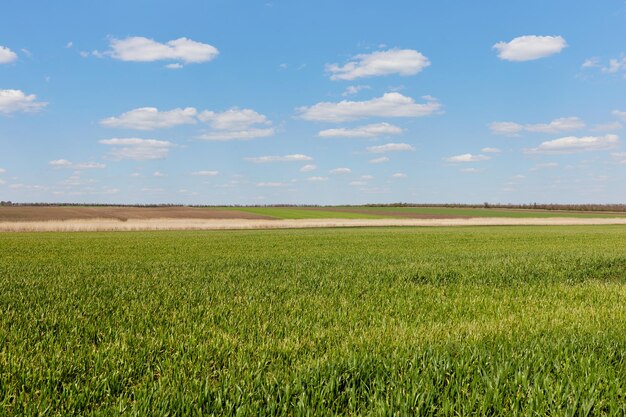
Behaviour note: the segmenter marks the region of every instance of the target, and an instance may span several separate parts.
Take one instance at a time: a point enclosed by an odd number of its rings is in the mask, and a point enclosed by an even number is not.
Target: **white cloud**
[[[212,128],[222,130],[238,130],[245,129],[256,124],[262,124],[267,125],[271,124],[266,116],[262,115],[251,109],[246,109],[232,108],[222,112],[204,111],[200,113],[198,117],[201,121],[210,123]]]
[[[220,141],[243,140],[248,140],[256,138],[267,137],[272,136],[276,133],[274,128],[267,128],[265,129],[251,129],[236,131],[219,131],[208,133],[198,136],[199,139],[210,141]]]
[[[49,190],[49,186],[39,185],[34,185],[19,183],[15,183],[17,184],[10,184],[8,188],[15,189],[33,191],[45,191]]]
[[[74,42],[70,41],[66,43],[65,48],[67,48],[68,49],[73,47],[73,43]]]
[[[210,124],[214,131],[199,136],[200,139],[207,140],[223,141],[236,140],[245,140],[262,137],[268,137],[275,134],[275,128],[269,127],[272,123],[263,115],[251,109],[246,109],[232,108],[223,112],[204,111],[197,117],[202,121]]]
[[[301,172],[309,172],[313,171],[317,169],[317,166],[313,164],[308,164],[303,166],[298,170]]]
[[[544,163],[538,164],[534,166],[529,169],[531,171],[538,171],[544,169],[558,168],[559,164],[555,162],[546,162],[548,163]]]
[[[593,58],[586,59],[581,66],[583,68],[589,68],[600,67],[600,59],[597,57],[591,57]]]
[[[620,142],[617,135],[610,134],[603,136],[593,136],[579,137],[569,136],[541,143],[538,147],[525,150],[525,153],[572,153],[590,151],[605,150],[615,148]]]
[[[612,115],[624,121],[626,121],[626,111],[614,110],[612,111]]]
[[[72,165],[71,161],[63,159],[57,159],[59,160],[55,160],[49,161],[49,165],[60,168],[68,168],[72,166]]]
[[[219,175],[219,171],[198,171],[190,173],[192,176],[196,176],[213,177]]]
[[[622,56],[621,58],[617,59],[610,59],[609,61],[609,65],[605,67],[602,68],[602,72],[607,73],[613,74],[618,72],[621,71],[626,71],[626,57]]]
[[[622,164],[626,164],[626,152],[616,152],[611,154],[612,157],[617,163]]]
[[[353,181],[348,184],[351,186],[363,186],[367,185],[367,182],[363,181]]]
[[[528,35],[515,38],[509,42],[498,42],[492,47],[497,50],[500,59],[510,61],[526,61],[533,60],[549,56],[558,53],[568,45],[562,36],[542,36]]]
[[[393,135],[402,133],[403,129],[397,126],[387,123],[378,123],[376,124],[370,124],[353,128],[340,128],[323,130],[318,133],[318,136],[323,137],[345,137],[349,138],[362,137],[368,138],[375,137],[382,135]]]
[[[170,148],[175,146],[172,142],[152,139],[128,138],[112,138],[98,141],[101,144],[108,145],[114,148],[107,157],[114,160],[149,160],[162,159],[168,156]]]
[[[0,64],[4,64],[13,62],[17,60],[18,59],[17,54],[15,54],[12,50],[7,47],[0,45]]]
[[[269,156],[253,157],[249,157],[243,158],[247,161],[255,163],[267,163],[282,162],[286,162],[309,161],[314,159],[309,156],[301,154],[289,154],[291,155],[279,156]]]
[[[0,174],[2,174],[6,173],[6,169],[2,168],[0,168]]]
[[[501,152],[500,149],[491,147],[486,147],[481,149],[481,152],[488,153],[499,153]]]
[[[81,163],[75,164],[73,168],[77,170],[92,169],[101,169],[106,168],[106,165],[101,163],[95,162],[85,162]]]
[[[336,168],[329,171],[330,174],[338,175],[343,174],[348,174],[352,172],[353,171],[349,168],[342,167],[340,168]]]
[[[424,55],[417,51],[409,49],[391,49],[386,51],[377,51],[370,54],[360,54],[353,57],[351,61],[342,66],[335,64],[330,64],[326,66],[326,70],[332,74],[330,78],[333,80],[353,80],[358,78],[397,74],[404,76],[413,75],[418,73],[430,65],[430,61]]]
[[[284,187],[289,185],[288,183],[280,182],[260,182],[255,185],[258,187]]]
[[[170,69],[179,69],[183,68],[183,65],[179,63],[173,63],[165,65],[165,68]]]
[[[390,160],[388,157],[384,157],[384,156],[382,157],[374,158],[370,160],[369,159],[369,163],[376,164],[384,163],[389,161]]]
[[[314,177],[309,177],[308,176],[307,181],[316,182],[320,182],[327,181],[328,179],[328,177],[316,176],[312,176]]]
[[[459,172],[468,173],[477,173],[482,171],[481,169],[475,168],[464,168],[459,170],[461,171]]]
[[[556,133],[583,129],[585,125],[584,121],[577,117],[564,117],[555,119],[548,123],[532,124],[521,124],[513,122],[494,122],[489,124],[489,127],[493,134],[511,135],[515,135],[524,131],[538,133]]]
[[[339,122],[355,120],[371,117],[419,117],[431,115],[441,110],[441,105],[435,98],[428,96],[422,97],[427,101],[424,103],[416,103],[414,99],[395,92],[389,92],[380,97],[365,101],[352,101],[344,100],[340,102],[321,102],[309,107],[304,106],[297,109],[302,119],[316,121]]]
[[[36,101],[36,95],[33,94],[27,95],[20,90],[15,90],[9,89],[7,90],[0,90],[0,113],[9,114],[15,112],[35,112],[40,110],[49,103]]]
[[[400,173],[398,172],[399,173],[395,173],[390,177],[398,179],[399,178],[406,178],[407,176],[408,175],[404,173]]]
[[[106,168],[106,165],[101,163],[96,162],[92,162],[72,163],[71,161],[64,159],[55,160],[49,161],[49,165],[55,168],[64,168],[77,170],[94,169],[101,169]]]
[[[373,180],[374,178],[374,176],[370,175],[362,175],[360,178],[364,180]]]
[[[404,143],[388,143],[388,144],[376,146],[367,147],[367,151],[371,153],[378,153],[395,152],[410,151],[414,151],[415,149],[414,147],[408,144]]]
[[[143,37],[129,37],[124,39],[116,39],[114,38],[110,40],[110,50],[104,54],[119,60],[137,62],[150,62],[162,60],[177,61],[188,63],[198,63],[211,61],[220,53],[217,49],[211,45],[194,41],[186,38],[181,38],[162,43]]]
[[[493,122],[488,125],[491,132],[495,134],[510,135],[515,135],[519,133],[524,130],[523,125],[513,122]]]
[[[474,155],[470,153],[463,154],[444,158],[445,161],[452,163],[457,163],[478,162],[483,161],[491,159],[489,156],[480,154]]]
[[[600,132],[609,132],[619,130],[623,127],[621,123],[617,121],[609,123],[595,125],[591,130],[593,131]],[[625,121],[626,119],[626,113],[625,115]]]
[[[163,173],[159,171],[155,171],[153,174],[154,177],[164,177],[167,176]]]
[[[619,58],[614,58],[610,59],[606,65],[602,64],[600,58],[596,57],[585,60],[582,66],[583,69],[594,68],[598,68],[602,73],[609,74],[614,74],[623,73],[626,78],[626,57],[623,53]]]
[[[524,125],[525,130],[531,132],[552,133],[556,133],[568,131],[578,130],[584,128],[585,124],[582,120],[577,117],[567,117],[556,119],[546,124],[532,124]]]
[[[354,85],[352,86],[348,86],[344,92],[343,91],[342,96],[346,97],[347,96],[356,94],[361,91],[363,90],[370,89],[371,87],[367,85]]]
[[[167,111],[160,111],[154,107],[144,107],[131,110],[117,117],[111,117],[101,120],[100,124],[105,127],[124,128],[139,130],[149,130],[172,127],[177,125],[192,124],[196,123],[195,117],[197,113],[196,109],[192,107],[184,108],[186,109],[178,108]]]

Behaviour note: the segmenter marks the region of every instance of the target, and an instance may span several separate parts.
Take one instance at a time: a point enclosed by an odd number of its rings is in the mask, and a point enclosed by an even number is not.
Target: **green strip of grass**
[[[277,219],[358,219],[368,219],[387,218],[391,216],[379,215],[374,212],[370,213],[355,213],[332,210],[332,208],[317,209],[305,208],[262,207],[238,207],[228,209],[249,213],[273,217]]]
[[[375,214],[381,212],[385,212],[390,213],[394,212],[399,213],[411,213],[429,215],[463,216],[478,217],[500,217],[523,218],[547,218],[552,217],[607,218],[624,217],[626,214],[622,213],[604,213],[600,212],[594,213],[584,213],[572,211],[523,210],[507,209],[456,208],[439,207],[359,207],[356,209]]]
[[[0,415],[288,415],[624,415],[626,411],[626,285],[626,226],[576,227],[393,228],[242,231],[0,234]]]

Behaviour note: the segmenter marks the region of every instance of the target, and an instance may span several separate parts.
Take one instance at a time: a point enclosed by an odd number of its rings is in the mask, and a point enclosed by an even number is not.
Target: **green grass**
[[[625,226],[565,227],[395,228],[255,231],[0,234],[0,415],[311,415],[624,415],[626,411],[626,232]]]
[[[348,218],[362,219],[375,218],[404,218],[403,214],[410,213],[424,215],[462,216],[477,217],[499,217],[522,218],[550,218],[559,217],[592,218],[606,218],[625,217],[626,213],[610,213],[594,212],[596,213],[569,211],[525,210],[503,209],[465,208],[431,207],[368,207],[362,206],[346,207],[323,207],[315,209],[304,207],[225,207],[226,210],[234,210],[273,217],[279,219]],[[362,211],[359,213],[355,213],[336,210],[338,209],[352,209]]]
[[[229,207],[226,209],[261,215],[270,216],[279,219],[327,219],[331,218],[336,219],[368,219],[387,218],[390,216],[378,215],[374,212],[370,214],[355,213],[338,211],[332,210],[331,206],[321,209],[303,208],[263,207]]]
[[[625,217],[626,213],[615,213],[563,211],[533,210],[470,208],[434,207],[359,207],[359,210],[363,210],[375,214],[381,212],[416,213],[416,214],[437,215],[462,216],[481,217],[500,217],[523,218],[573,217],[586,218],[602,217],[606,218]]]

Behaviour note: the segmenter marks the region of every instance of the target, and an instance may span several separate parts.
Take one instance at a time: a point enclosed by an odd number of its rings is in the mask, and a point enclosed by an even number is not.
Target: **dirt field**
[[[255,214],[223,209],[184,207],[93,207],[47,206],[6,206],[0,208],[0,222],[9,221],[54,221],[100,219],[108,219],[124,221],[128,220],[155,219],[270,219],[272,217]]]
[[[626,218],[481,218],[459,219],[309,219],[287,220],[239,219],[173,219],[131,219],[124,221],[112,219],[100,219],[57,221],[24,221],[0,222],[0,232],[81,231],[128,231],[151,230],[212,230],[235,229],[268,229],[291,228],[350,227],[423,226],[464,226],[523,225],[596,225],[619,224],[626,225]]]

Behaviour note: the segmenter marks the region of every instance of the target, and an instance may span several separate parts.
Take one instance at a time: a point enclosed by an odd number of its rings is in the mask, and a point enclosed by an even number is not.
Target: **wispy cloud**
[[[513,122],[494,122],[489,124],[489,127],[492,133],[503,135],[516,135],[522,132],[547,133],[556,133],[579,130],[585,127],[584,121],[577,117],[565,117],[552,120],[552,122],[535,124],[521,124]]]
[[[408,144],[404,143],[388,143],[388,144],[376,146],[367,147],[367,151],[371,153],[378,153],[397,152],[401,152],[414,151],[415,149],[414,147]]]
[[[524,152],[529,154],[542,153],[573,153],[591,151],[595,151],[612,149],[619,145],[620,141],[618,135],[609,134],[604,136],[592,136],[580,137],[570,136],[543,142],[536,148],[525,149]]]
[[[171,148],[175,146],[172,142],[152,139],[130,138],[113,138],[98,141],[101,144],[110,146],[113,148],[107,157],[113,160],[149,160],[162,159],[167,157]]]
[[[198,111],[192,107],[178,108],[167,111],[160,111],[154,107],[144,107],[131,110],[116,117],[105,118],[99,122],[102,126],[114,128],[124,128],[138,130],[151,130],[176,126],[196,123],[195,117]]]
[[[476,162],[485,161],[491,159],[489,156],[480,154],[475,155],[470,153],[465,153],[467,154],[462,154],[445,158],[443,159],[447,162],[452,163],[461,163]]]
[[[95,162],[90,162],[74,163],[68,160],[64,159],[59,159],[55,160],[49,161],[49,165],[55,168],[61,168],[78,170],[97,169],[102,169],[106,168],[106,165],[101,163]]]
[[[492,147],[486,147],[481,149],[481,152],[488,153],[500,153],[501,151],[500,149]]]
[[[191,173],[192,176],[213,177],[219,175],[219,171],[214,170],[212,171],[208,171],[204,170],[202,171],[196,171]]]
[[[374,158],[369,160],[369,163],[373,164],[377,164],[384,163],[389,161],[391,160],[387,157],[383,156],[383,157]]]
[[[321,137],[334,137],[357,138],[370,138],[385,135],[396,135],[402,133],[403,129],[397,126],[387,123],[379,123],[375,124],[370,124],[353,128],[339,128],[322,130],[317,135]]]
[[[313,171],[317,169],[317,166],[313,164],[308,164],[303,166],[298,170],[301,172],[309,172]]]
[[[272,124],[265,115],[259,113],[251,109],[232,108],[222,112],[204,111],[198,115],[199,119],[204,122],[209,123],[214,130],[211,132],[199,136],[199,139],[215,141],[244,140],[271,136],[275,134],[275,129],[271,126]]]
[[[440,112],[442,106],[435,98],[428,96],[424,96],[425,103],[416,103],[414,99],[395,92],[389,92],[380,97],[365,101],[351,101],[345,100],[338,102],[321,102],[309,107],[301,107],[297,109],[302,119],[315,121],[340,122],[355,120],[371,117],[421,117],[431,115]]]
[[[360,54],[353,57],[349,62],[342,66],[335,64],[328,64],[326,67],[327,72],[331,74],[331,80],[353,80],[359,78],[379,76],[394,74],[405,76],[413,75],[418,73],[430,65],[430,61],[422,54],[416,50],[406,49],[391,49],[384,51],[378,51],[368,54]]]
[[[288,162],[309,161],[314,159],[309,156],[301,154],[289,154],[291,155],[277,156],[267,156],[253,157],[249,157],[243,158],[247,161],[255,163],[265,163],[284,162]]]

